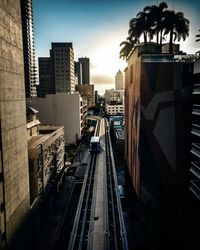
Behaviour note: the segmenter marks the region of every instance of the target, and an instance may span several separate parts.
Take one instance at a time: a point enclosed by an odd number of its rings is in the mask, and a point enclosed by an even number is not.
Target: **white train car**
[[[100,140],[99,136],[93,136],[92,138],[91,136],[90,145],[90,152],[93,153],[98,153],[100,150]]]

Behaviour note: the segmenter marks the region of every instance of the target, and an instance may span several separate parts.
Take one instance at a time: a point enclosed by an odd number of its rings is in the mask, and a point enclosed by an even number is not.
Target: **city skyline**
[[[147,5],[157,4],[162,1],[133,1],[129,0],[121,1],[92,1],[88,0],[84,1],[78,0],[74,1],[70,0],[58,0],[60,1],[46,0],[42,1],[33,0],[33,7],[35,30],[36,52],[36,57],[47,56],[49,47],[51,42],[72,42],[75,53],[75,61],[80,57],[89,57],[91,69],[91,83],[95,84],[102,83],[108,84],[113,83],[115,75],[119,69],[124,70],[126,62],[119,58],[120,42],[125,40],[128,35],[129,20]],[[189,53],[195,53],[199,47],[195,37],[200,27],[200,21],[198,24],[198,10],[200,7],[200,3],[194,0],[186,1],[174,0],[176,1],[167,1],[168,8],[184,12],[186,18],[190,19],[190,35],[185,42],[180,42],[182,51]]]

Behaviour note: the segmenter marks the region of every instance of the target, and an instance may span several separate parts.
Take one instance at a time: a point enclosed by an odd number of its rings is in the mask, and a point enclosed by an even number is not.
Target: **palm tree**
[[[136,43],[138,43],[138,40],[134,39],[134,41],[131,37],[127,37],[127,40],[120,43],[120,47],[121,46],[123,45],[122,49],[120,51],[120,58],[126,59],[128,56],[130,52]]]
[[[148,33],[151,38],[150,26],[149,23],[150,25],[148,18],[148,14],[144,11],[142,11],[137,14],[136,18],[132,18],[129,23],[129,36],[134,39],[139,40],[139,39],[143,33],[144,42],[145,46],[147,43],[147,39]]]
[[[163,22],[165,15],[165,11],[168,7],[168,6],[165,2],[161,2],[157,7],[157,5],[147,6],[143,10],[149,14],[149,20],[152,27],[152,34],[155,35],[156,35],[156,41],[157,45],[159,44],[159,39],[160,40],[160,45],[161,47],[162,45]],[[159,34],[160,35],[160,39],[159,38]]]
[[[164,35],[165,34],[169,34],[169,53],[173,53],[173,41],[174,41],[177,39],[179,42],[182,38],[184,41],[188,35],[189,37],[189,20],[185,18],[183,13],[182,12],[178,12],[176,13],[172,10],[166,10],[165,13],[165,17],[163,22],[165,31]]]
[[[196,37],[197,38],[199,39],[196,39],[196,42],[199,42],[200,40],[200,34],[197,34]],[[200,31],[200,30],[199,29],[199,31]]]

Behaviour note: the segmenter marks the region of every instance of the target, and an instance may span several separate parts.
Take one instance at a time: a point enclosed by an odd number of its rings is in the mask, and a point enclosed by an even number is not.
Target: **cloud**
[[[94,75],[92,76],[91,77],[91,82],[95,84],[96,83],[114,83],[114,78],[110,76],[106,75]]]

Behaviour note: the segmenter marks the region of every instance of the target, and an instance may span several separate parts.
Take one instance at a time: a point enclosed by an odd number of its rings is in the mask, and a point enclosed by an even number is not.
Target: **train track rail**
[[[78,250],[87,249],[88,240],[88,236],[90,227],[90,221],[92,210],[93,193],[94,187],[94,180],[96,161],[96,154],[92,154],[91,157],[90,164],[86,172],[83,185],[82,190],[80,197],[79,204],[77,210],[75,221],[72,231],[70,241],[68,247],[68,249],[73,250]],[[94,135],[97,136],[99,135],[100,127],[100,119],[97,119],[97,124]]]
[[[124,224],[120,200],[118,192],[117,176],[116,175],[109,130],[107,121],[105,118],[103,124],[103,119],[98,119],[95,132],[95,136],[100,136],[100,124],[102,124],[105,129],[103,136],[104,136],[105,148],[102,149],[101,156],[105,165],[101,161],[101,172],[97,163],[99,159],[99,155],[91,154],[91,159],[85,175],[75,219],[68,247],[68,250],[100,249],[113,250],[128,250],[128,245],[126,237],[126,232]],[[101,210],[100,214],[103,216],[103,225],[94,222],[99,219],[99,217],[96,218],[97,211]],[[103,206],[99,209],[98,205],[99,203],[98,197],[100,197]],[[101,243],[101,248],[96,246]],[[98,174],[101,173],[102,177]],[[101,187],[97,186],[101,184]]]
[[[109,128],[106,124],[106,131],[105,135],[106,145],[106,167],[107,179],[106,177],[107,183],[106,182],[107,188],[107,203],[106,220],[105,227],[106,225],[106,230],[105,245],[104,249],[111,250],[119,250],[123,249],[124,250],[128,249],[128,244],[126,236],[126,232],[122,213],[121,204],[118,192],[118,188],[116,172],[114,168],[115,167],[114,162],[111,143],[110,135],[109,130]],[[107,123],[107,121],[104,122]]]

